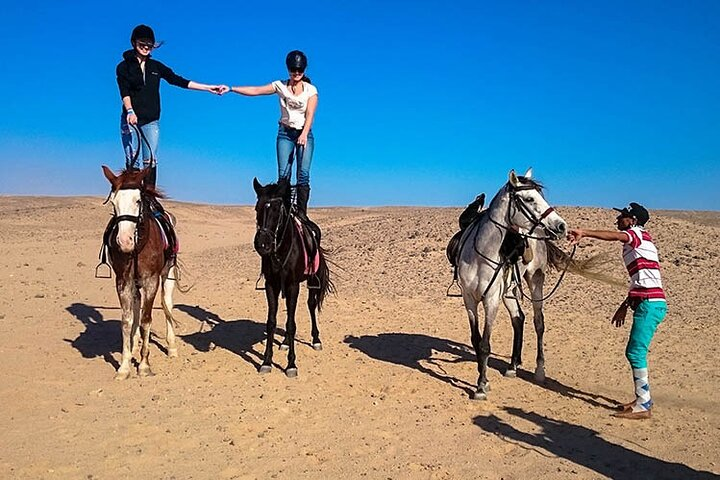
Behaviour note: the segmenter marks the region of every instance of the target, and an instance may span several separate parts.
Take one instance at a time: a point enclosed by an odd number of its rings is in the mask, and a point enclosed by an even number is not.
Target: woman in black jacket
[[[159,137],[160,99],[159,90],[161,78],[173,85],[188,89],[199,90],[220,94],[220,86],[203,84],[188,80],[176,74],[167,66],[151,57],[152,50],[160,46],[155,40],[154,32],[149,26],[139,25],[132,30],[131,39],[132,49],[123,53],[123,61],[118,64],[116,70],[118,84],[123,105],[121,117],[121,138],[126,157],[131,160],[133,148],[131,125],[137,126],[142,132],[148,144],[139,139],[137,148],[141,148],[143,167],[152,167],[146,178],[146,183],[155,187],[157,175],[157,152]]]

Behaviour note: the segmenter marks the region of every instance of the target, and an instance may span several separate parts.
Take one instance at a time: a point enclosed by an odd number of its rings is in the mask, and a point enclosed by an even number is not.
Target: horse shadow
[[[265,323],[256,322],[250,319],[224,320],[213,312],[199,306],[194,306],[178,304],[174,307],[189,315],[202,323],[199,332],[178,336],[185,342],[201,352],[208,352],[215,347],[220,347],[239,356],[243,359],[258,368],[262,365],[263,353],[255,349],[255,345],[261,344],[265,339]]]
[[[598,432],[588,428],[513,407],[504,407],[503,410],[510,415],[531,422],[541,429],[537,432],[526,432],[516,428],[494,414],[480,415],[473,418],[473,423],[485,431],[494,434],[506,442],[513,443],[523,448],[534,450],[541,454],[547,452],[594,471],[603,476],[617,480],[633,480],[637,478],[669,479],[716,479],[720,477],[712,472],[699,471],[685,465],[661,460],[610,442],[600,437]]]
[[[476,362],[475,353],[465,345],[451,340],[438,338],[422,334],[404,333],[381,333],[376,336],[370,335],[364,335],[359,337],[347,336],[343,341],[352,348],[358,350],[375,359],[411,368],[438,380],[442,381],[471,395],[475,390],[476,386],[470,383],[450,375],[443,369],[443,364],[451,364],[463,362]],[[501,360],[491,357],[488,362],[489,368],[499,369],[505,364]],[[437,354],[450,354],[450,359],[438,358]]]
[[[119,362],[113,358],[112,353],[121,351],[122,334],[120,320],[104,320],[103,315],[98,311],[97,307],[81,303],[74,303],[65,308],[68,312],[77,318],[85,327],[85,331],[81,332],[75,340],[63,339],[79,352],[83,358],[92,358],[101,357],[116,369],[120,366]]]
[[[476,362],[476,356],[471,347],[451,340],[438,338],[422,334],[402,333],[381,333],[376,336],[366,335],[358,337],[348,336],[343,341],[352,348],[358,350],[375,359],[408,367],[442,381],[471,395],[476,390],[476,385],[447,374],[442,365],[463,362]],[[588,392],[569,386],[549,377],[543,382],[537,382],[532,372],[518,368],[518,378],[568,398],[579,399],[591,405],[608,409],[613,409],[620,403],[611,398]],[[510,363],[497,354],[492,354],[488,360],[488,367],[502,373],[508,369]],[[448,359],[437,358],[437,353],[450,355],[455,358]]]

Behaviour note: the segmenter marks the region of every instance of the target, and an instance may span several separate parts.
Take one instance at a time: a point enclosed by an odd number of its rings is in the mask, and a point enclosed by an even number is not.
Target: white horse
[[[511,363],[506,375],[515,377],[517,368],[521,363],[521,357],[524,317],[517,298],[505,295],[507,288],[503,277],[510,267],[499,251],[507,231],[517,232],[527,240],[529,249],[534,253],[532,259],[526,264],[520,260],[520,274],[529,285],[530,295],[533,299],[534,321],[538,344],[537,361],[535,375],[538,381],[544,380],[544,363],[543,344],[544,321],[542,307],[543,287],[549,252],[544,238],[563,237],[568,229],[566,223],[543,198],[541,185],[532,179],[532,169],[523,176],[518,176],[511,169],[508,181],[495,196],[486,212],[464,231],[458,256],[458,279],[470,323],[471,339],[477,357],[479,377],[472,399],[486,399],[489,388],[487,377],[487,363],[491,352],[490,341],[493,326],[501,299],[510,313],[514,331],[513,350]],[[478,305],[482,302],[485,314],[485,321],[482,337],[479,330]]]

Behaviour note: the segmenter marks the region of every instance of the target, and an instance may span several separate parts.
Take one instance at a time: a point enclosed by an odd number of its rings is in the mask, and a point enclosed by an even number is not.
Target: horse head
[[[143,180],[150,171],[149,167],[143,170],[125,170],[116,176],[111,169],[103,165],[102,168],[105,176],[111,184],[111,190],[108,200],[113,206],[115,219],[117,226],[117,234],[116,241],[122,252],[128,254],[133,252],[136,246],[138,225],[143,215]]]
[[[285,179],[264,186],[255,178],[253,182],[253,186],[257,196],[257,202],[255,207],[256,213],[257,230],[254,240],[254,247],[259,255],[265,256],[276,251],[282,242],[283,233],[289,222],[290,202],[290,183]]]
[[[542,185],[536,181],[532,179],[532,169],[528,169],[524,176],[518,176],[513,169],[509,173],[507,188],[510,198],[509,220],[516,226],[528,231],[531,236],[537,227],[543,227],[548,235],[558,238],[564,237],[567,230],[567,225],[565,221],[547,202],[542,193]]]

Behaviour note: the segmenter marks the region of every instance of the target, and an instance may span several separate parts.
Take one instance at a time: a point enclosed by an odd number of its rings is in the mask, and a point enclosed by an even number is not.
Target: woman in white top
[[[310,188],[309,184],[310,170],[314,148],[314,137],[311,129],[317,105],[318,93],[316,88],[310,83],[310,79],[304,74],[307,67],[307,58],[303,52],[294,49],[286,56],[286,64],[290,78],[284,81],[279,80],[263,86],[244,86],[226,87],[228,91],[248,96],[278,94],[281,113],[276,145],[278,168],[278,179],[291,179],[293,161],[297,166],[297,207],[301,213],[306,214]]]

